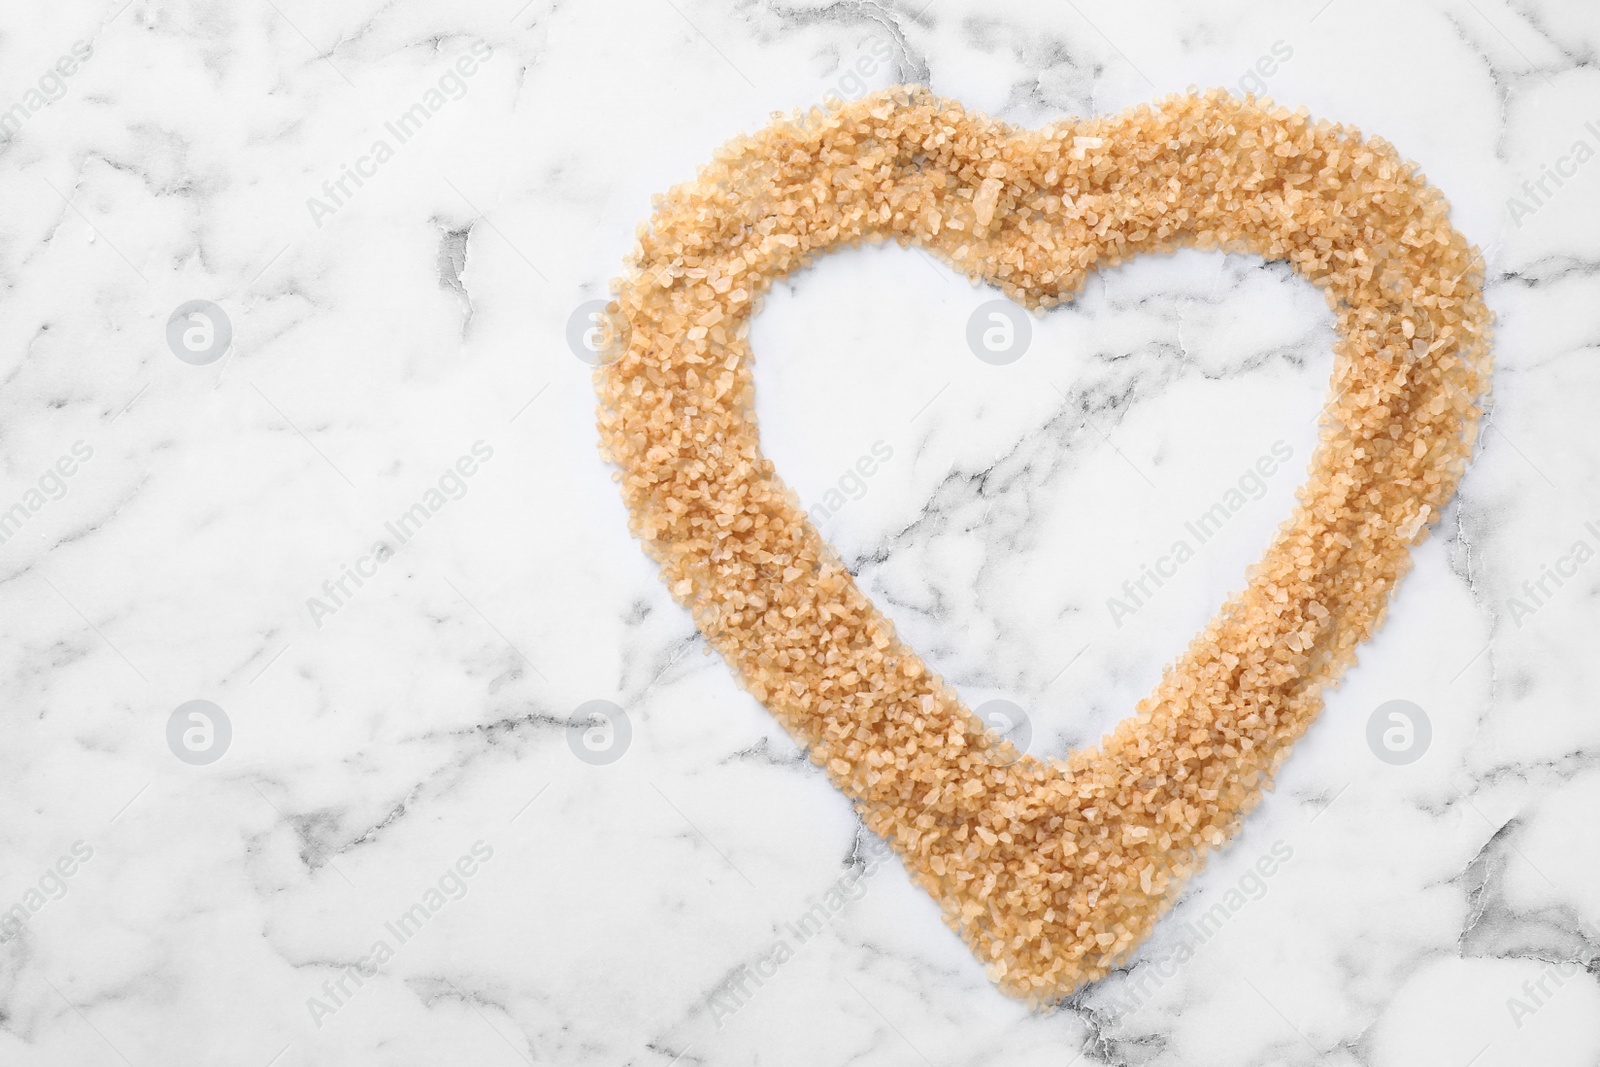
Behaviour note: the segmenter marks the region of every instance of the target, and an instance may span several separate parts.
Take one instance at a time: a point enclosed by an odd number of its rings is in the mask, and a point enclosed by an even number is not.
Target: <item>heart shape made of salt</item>
[[[617,355],[596,371],[602,451],[616,466],[633,528],[711,645],[853,801],[867,828],[886,839],[1004,991],[1040,1004],[1057,1000],[1118,964],[1149,932],[1188,876],[1237,829],[1364,640],[1375,630],[1417,543],[1453,493],[1471,450],[1490,363],[1480,258],[1448,221],[1448,204],[1389,144],[1303,114],[1218,92],[1172,97],[1113,116],[1018,131],[918,89],[901,88],[787,118],[727,144],[694,180],[661,198],[616,288]],[[775,279],[842,245],[884,239],[913,242],[1031,307],[1054,305],[1078,290],[1090,270],[1139,254],[1196,245],[1284,260],[1324,291],[1338,325],[1333,386],[1307,480],[1261,561],[1145,700],[1097,746],[1048,761],[1018,754],[974,716],[870,603],[759,449],[747,331],[758,298]]]

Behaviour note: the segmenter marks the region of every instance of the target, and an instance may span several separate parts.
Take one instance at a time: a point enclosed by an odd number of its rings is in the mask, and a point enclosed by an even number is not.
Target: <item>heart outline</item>
[[[895,88],[826,111],[815,109],[730,142],[696,179],[663,197],[617,288],[616,311],[630,324],[628,351],[596,372],[603,455],[617,465],[632,528],[710,643],[855,804],[868,828],[886,839],[1005,992],[1045,1004],[1106,973],[1140,943],[1192,873],[1236,830],[1364,640],[1377,628],[1414,545],[1453,493],[1471,449],[1489,368],[1489,314],[1481,299],[1481,258],[1449,224],[1445,202],[1387,143],[1224,91],[1170,98],[1113,116],[1017,131],[916,88]],[[1091,271],[1134,255],[1194,245],[1284,259],[1326,292],[1339,328],[1334,383],[1307,483],[1249,580],[1165,672],[1160,686],[1098,744],[1057,760],[1017,759],[926,666],[861,592],[759,449],[746,329],[762,289],[819,253],[863,239],[912,241],[1032,307],[1068,300]],[[1210,183],[1208,199],[1177,182],[1178,171]],[[1344,506],[1353,495],[1370,503],[1355,514]]]

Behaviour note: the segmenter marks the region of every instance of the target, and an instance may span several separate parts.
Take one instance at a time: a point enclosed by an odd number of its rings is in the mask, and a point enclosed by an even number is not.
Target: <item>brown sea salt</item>
[[[1005,991],[1035,1002],[1051,1002],[1105,973],[1146,936],[1186,879],[1237,829],[1382,614],[1417,542],[1453,493],[1469,454],[1489,371],[1489,323],[1477,254],[1449,224],[1446,201],[1386,143],[1299,113],[1219,92],[1171,97],[1115,116],[1018,131],[918,89],[893,89],[835,109],[790,116],[727,144],[694,180],[661,198],[616,289],[615,313],[627,322],[627,351],[596,374],[603,451],[617,466],[633,529],[710,642],[854,802],[867,826],[888,841]],[[1046,761],[1018,754],[978,721],[863,595],[758,447],[747,327],[761,296],[775,280],[842,244],[890,239],[916,244],[1031,307],[1068,300],[1091,271],[1135,255],[1197,245],[1284,260],[1324,291],[1338,327],[1333,388],[1306,484],[1249,580],[1166,671],[1158,688],[1095,747]]]

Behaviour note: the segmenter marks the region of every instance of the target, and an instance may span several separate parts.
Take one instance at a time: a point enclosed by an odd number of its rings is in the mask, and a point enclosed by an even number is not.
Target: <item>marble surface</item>
[[[1008,0],[485,2],[59,0],[10,4],[0,16],[0,457],[0,629],[0,1063],[21,1065],[704,1064],[1578,1065],[1600,1061],[1599,720],[1591,693],[1600,584],[1600,452],[1594,429],[1600,331],[1600,12],[1575,0],[1129,4]],[[1004,998],[824,778],[706,648],[640,553],[596,448],[590,371],[567,344],[575,310],[603,294],[652,198],[771,112],[911,80],[1018,124],[1114,111],[1191,85],[1254,89],[1390,139],[1452,199],[1456,225],[1484,250],[1498,329],[1495,399],[1479,456],[1373,641],[1260,808],[1125,969],[1040,1015]],[[972,705],[1004,699],[1024,709],[1034,754],[1090,743],[1131,708],[1241,577],[1290,506],[1328,386],[1332,325],[1318,293],[1278,264],[1192,252],[1095,276],[1076,304],[1033,321],[1028,351],[1006,366],[973,358],[967,323],[991,299],[915,251],[880,247],[837,255],[778,287],[754,326],[765,447],[879,604]],[[1217,502],[1230,518],[1136,606],[1125,594]],[[1411,762],[1382,748],[1392,701],[1410,702]]]

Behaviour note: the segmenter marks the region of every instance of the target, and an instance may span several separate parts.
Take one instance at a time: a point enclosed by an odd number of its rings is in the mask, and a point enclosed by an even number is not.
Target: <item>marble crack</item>
[[[443,231],[437,257],[437,264],[440,288],[455,291],[464,308],[463,332],[470,326],[474,312],[473,303],[462,279],[462,274],[466,266],[468,241],[474,224],[470,222],[461,228]]]
[[[831,4],[815,9],[769,7],[769,11],[787,25],[799,27],[823,24],[843,24],[850,21],[868,21],[879,24],[890,37],[900,58],[896,79],[899,84],[927,84],[930,79],[930,69],[925,55],[913,49],[897,13],[874,0],[836,0]],[[910,17],[915,21],[920,18],[921,12]]]

